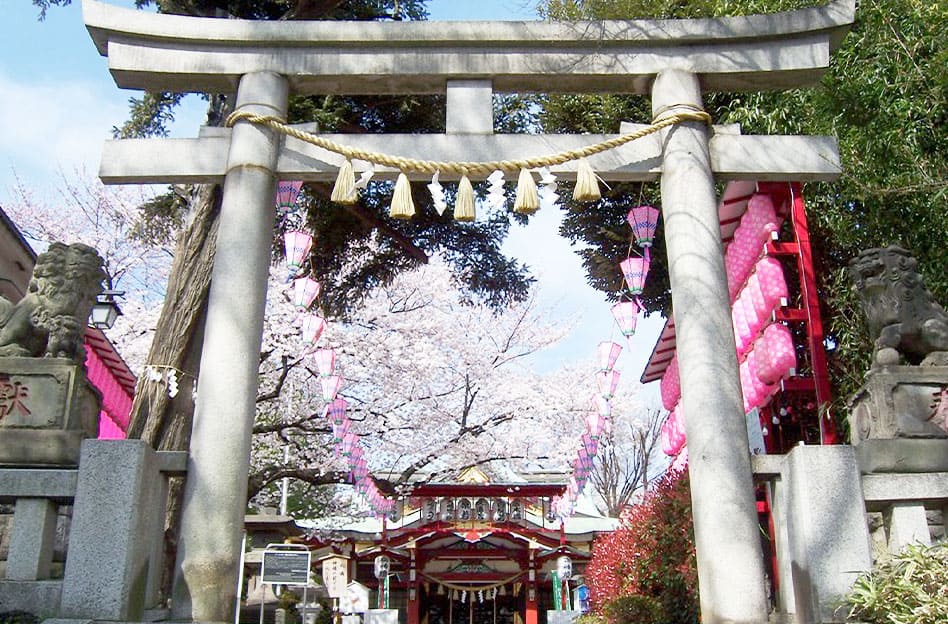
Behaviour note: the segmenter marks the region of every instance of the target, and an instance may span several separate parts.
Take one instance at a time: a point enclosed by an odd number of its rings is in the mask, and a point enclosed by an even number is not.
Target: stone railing
[[[948,515],[948,472],[883,473],[871,472],[857,447],[799,445],[785,455],[759,455],[752,458],[755,480],[766,487],[772,515],[778,591],[774,599],[777,612],[788,621],[803,624],[846,621],[846,611],[840,604],[859,574],[869,570],[875,557],[886,551],[897,552],[911,542],[928,544],[946,534]]]
[[[158,606],[163,556],[163,535],[169,476],[185,474],[187,455],[182,452],[156,452],[140,440],[87,440],[82,443],[79,468],[0,467],[0,502],[14,505],[4,577],[0,578],[0,611],[22,610],[44,617],[128,621],[141,620],[147,610]],[[65,563],[60,578],[52,563],[60,507],[72,506]]]

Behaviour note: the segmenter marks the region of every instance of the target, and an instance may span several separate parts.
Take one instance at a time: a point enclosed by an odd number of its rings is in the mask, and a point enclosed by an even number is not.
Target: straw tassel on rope
[[[520,214],[533,214],[540,208],[537,186],[532,174],[526,169],[521,169],[519,176],[514,207],[514,211]]]
[[[336,203],[348,205],[356,203],[358,196],[355,186],[355,178],[352,163],[350,159],[346,159],[340,168],[331,195],[331,200]]]
[[[573,199],[577,201],[582,201],[586,202],[599,200],[601,196],[596,174],[586,158],[580,158],[577,163],[577,177],[574,189]]]
[[[469,222],[474,221],[475,217],[475,201],[473,187],[467,175],[463,175],[459,183],[454,210],[454,217],[456,221]]]
[[[405,173],[399,173],[395,186],[389,215],[393,218],[404,219],[408,219],[415,215],[415,208],[412,197],[410,183]]]

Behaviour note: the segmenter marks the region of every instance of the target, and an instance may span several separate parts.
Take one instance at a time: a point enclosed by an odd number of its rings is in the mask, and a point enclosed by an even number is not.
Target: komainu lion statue
[[[874,365],[898,365],[900,353],[910,364],[948,366],[948,314],[936,301],[922,282],[917,270],[917,262],[908,251],[895,245],[884,248],[874,248],[862,252],[850,262],[849,270],[867,319],[871,337],[875,342]]]
[[[70,245],[54,242],[45,253],[38,255],[27,293],[20,301],[14,304],[0,296],[0,357],[43,357],[66,358],[80,364],[84,363],[83,335],[91,309],[107,275],[103,269],[103,261],[94,248],[80,243]]]

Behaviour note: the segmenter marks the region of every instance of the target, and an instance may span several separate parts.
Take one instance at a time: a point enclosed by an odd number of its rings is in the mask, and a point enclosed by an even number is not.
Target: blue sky
[[[50,9],[44,22],[37,22],[37,11],[28,0],[6,0],[0,30],[0,170],[0,205],[9,202],[15,174],[39,194],[54,198],[61,172],[71,177],[78,167],[91,174],[97,170],[103,141],[110,137],[110,129],[126,119],[128,98],[138,94],[117,89],[107,72],[107,60],[98,55],[82,23],[81,2]],[[565,239],[556,235],[560,217],[555,211],[541,210],[526,228],[514,227],[505,249],[531,266],[540,279],[541,306],[555,306],[554,315],[576,319],[576,326],[568,339],[536,365],[541,369],[552,369],[566,358],[592,356],[599,341],[610,339],[622,342],[603,296],[587,286],[581,263]],[[431,0],[428,4],[432,19],[453,20],[515,20],[534,19],[533,0]],[[626,384],[638,378],[663,323],[657,316],[640,320],[633,354],[627,347],[618,367],[625,371]],[[203,107],[197,102],[179,113],[173,131],[176,136],[195,136],[203,118]],[[112,4],[130,6],[132,1],[109,0]]]

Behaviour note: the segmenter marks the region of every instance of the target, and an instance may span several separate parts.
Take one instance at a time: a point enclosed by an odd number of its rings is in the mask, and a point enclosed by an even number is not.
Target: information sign
[[[311,555],[310,551],[275,549],[268,547],[263,553],[263,559],[261,577],[262,583],[296,586],[307,586],[309,582],[309,575]]]
[[[322,561],[322,572],[323,582],[330,597],[335,598],[340,598],[345,594],[348,581],[348,559],[344,557],[331,557]]]

